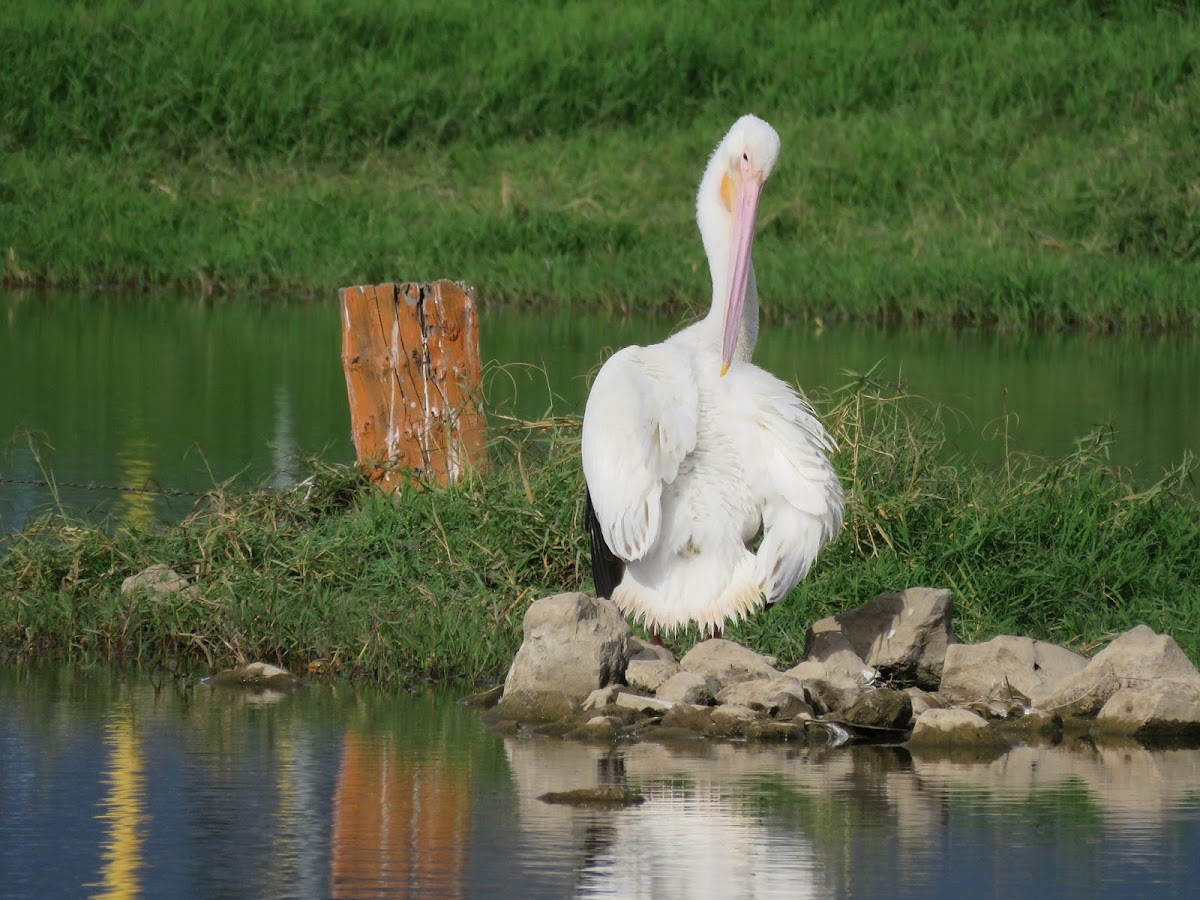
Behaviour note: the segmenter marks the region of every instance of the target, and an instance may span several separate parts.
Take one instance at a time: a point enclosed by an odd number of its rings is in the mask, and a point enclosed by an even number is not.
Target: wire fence
[[[52,489],[71,488],[85,491],[151,494],[170,496],[202,496],[209,492],[157,486],[140,486],[103,484],[95,481],[83,482],[74,482],[52,481],[45,479],[17,479],[0,476],[0,486],[15,485],[38,487]]]

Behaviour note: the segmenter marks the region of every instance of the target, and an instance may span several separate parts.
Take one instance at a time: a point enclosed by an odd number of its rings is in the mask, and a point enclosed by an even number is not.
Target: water
[[[196,498],[70,487],[90,483],[203,491],[237,476],[242,484],[287,486],[294,480],[297,453],[317,453],[333,463],[352,460],[336,301],[224,301],[161,295],[140,299],[108,294],[0,294],[0,489],[0,533],[15,530],[57,498],[71,511],[128,522],[181,517]],[[765,324],[756,359],[761,365],[809,390],[837,387],[878,364],[877,375],[963,413],[950,422],[953,447],[991,461],[1001,456],[1005,421],[1011,447],[1036,453],[1063,454],[1096,425],[1110,424],[1118,430],[1112,458],[1148,482],[1200,445],[1200,342],[1193,338],[1096,337],[1085,335],[1016,336],[995,333],[772,326]],[[529,416],[582,410],[588,376],[607,349],[664,338],[676,323],[649,319],[612,320],[574,312],[524,312],[488,308],[480,316],[489,405]],[[56,493],[34,484],[49,473],[62,485]]]
[[[321,897],[325,896],[550,897],[1086,897],[1191,897],[1200,874],[1200,750],[1148,750],[1135,744],[1015,749],[990,763],[915,757],[902,748],[829,749],[725,743],[588,745],[547,738],[496,736],[449,695],[392,695],[364,687],[314,685],[292,695],[246,693],[165,679],[9,663],[0,670],[0,888],[2,896]],[[617,783],[643,792],[646,803],[618,811],[579,809],[541,802],[543,792]]]

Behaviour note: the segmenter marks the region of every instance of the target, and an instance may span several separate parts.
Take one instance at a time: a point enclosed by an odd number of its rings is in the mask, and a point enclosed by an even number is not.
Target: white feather
[[[686,357],[665,343],[651,347],[628,347],[611,356],[598,373],[586,405],[582,436],[584,473],[588,484],[605,488],[593,491],[593,501],[606,543],[622,560],[640,559],[659,536],[662,488],[676,479],[680,464],[696,444],[698,397]]]
[[[709,632],[782,598],[807,574],[822,547],[840,531],[843,511],[842,489],[828,455],[834,443],[807,403],[788,385],[748,361],[757,335],[757,291],[751,267],[733,360],[723,376],[722,336],[733,229],[722,173],[747,171],[747,160],[763,161],[754,176],[766,180],[778,152],[778,135],[763,121],[748,116],[738,121],[712,156],[698,196],[698,217],[713,276],[713,304],[709,316],[658,345],[621,349],[601,367],[588,398],[582,430],[583,469],[603,538],[609,549],[626,563],[625,575],[611,597],[622,610],[656,629],[673,629],[694,621]]]

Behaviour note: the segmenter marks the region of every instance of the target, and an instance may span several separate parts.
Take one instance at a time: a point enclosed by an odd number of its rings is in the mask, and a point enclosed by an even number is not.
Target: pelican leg
[[[650,641],[651,645],[662,647],[665,645],[660,632],[656,626],[651,629],[651,634]]]

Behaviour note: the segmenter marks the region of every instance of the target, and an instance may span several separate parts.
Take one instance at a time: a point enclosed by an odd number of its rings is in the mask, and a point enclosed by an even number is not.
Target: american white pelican
[[[703,176],[697,197],[697,218],[714,285],[708,316],[655,345],[628,347],[612,355],[598,372],[587,402],[582,429],[582,462],[588,490],[587,510],[597,594],[611,598],[624,613],[644,622],[655,635],[695,622],[703,632],[719,635],[726,619],[737,620],[782,598],[806,575],[822,547],[836,535],[842,524],[843,493],[828,455],[834,443],[805,400],[792,387],[750,363],[758,332],[758,300],[751,254],[760,193],[777,160],[781,141],[772,126],[749,114],[736,122],[714,151]]]

